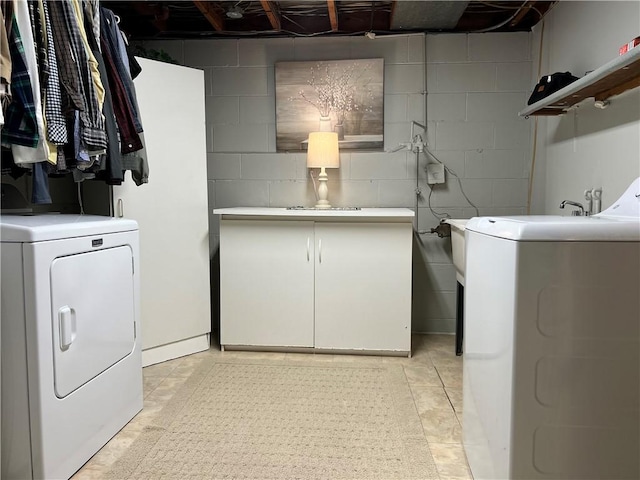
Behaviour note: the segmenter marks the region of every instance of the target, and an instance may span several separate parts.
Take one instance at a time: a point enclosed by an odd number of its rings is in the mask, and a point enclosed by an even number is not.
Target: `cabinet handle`
[[[319,263],[322,263],[322,241],[323,240],[319,239]]]
[[[310,259],[310,237],[308,237],[307,240],[307,260],[309,263]]]

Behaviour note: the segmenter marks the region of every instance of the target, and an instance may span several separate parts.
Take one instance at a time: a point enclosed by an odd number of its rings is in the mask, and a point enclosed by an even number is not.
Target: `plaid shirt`
[[[106,150],[107,142],[103,117],[99,104],[96,90],[91,73],[88,67],[88,57],[74,8],[69,0],[48,2],[56,52],[58,56],[58,62],[61,82],[68,94],[74,109],[80,111],[81,135],[83,140],[89,150]]]
[[[67,132],[66,123],[62,108],[62,96],[55,48],[48,7],[48,0],[43,0],[43,7],[44,13],[48,62],[50,69],[48,83],[46,88],[45,103],[45,114],[48,140],[53,144],[60,145],[67,143],[68,139]]]
[[[40,139],[37,122],[34,97],[26,61],[24,48],[16,20],[14,15],[12,19],[12,26],[9,41],[9,45],[12,62],[11,82],[12,86],[12,101],[7,108],[5,118],[5,124],[1,132],[2,144],[13,144],[36,148]]]

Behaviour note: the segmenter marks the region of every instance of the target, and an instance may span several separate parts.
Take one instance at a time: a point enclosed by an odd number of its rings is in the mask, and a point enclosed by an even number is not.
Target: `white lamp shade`
[[[338,135],[336,132],[311,132],[309,136],[307,156],[307,168],[339,168],[339,158]]]

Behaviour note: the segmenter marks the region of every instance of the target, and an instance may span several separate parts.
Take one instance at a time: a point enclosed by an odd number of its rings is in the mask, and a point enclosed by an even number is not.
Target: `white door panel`
[[[221,304],[221,345],[252,345],[313,347],[313,273],[314,267],[313,222],[301,221],[254,221],[233,220],[222,222],[221,227]]]
[[[410,351],[411,261],[411,225],[402,223],[388,224],[360,223],[326,223],[318,222],[315,226],[316,249],[315,324],[315,348]]]
[[[140,236],[142,342],[144,350],[210,333],[211,319],[210,304],[209,243],[205,124],[204,71],[141,58],[142,73],[134,80],[144,131],[145,145],[149,166],[149,183],[137,187],[128,177],[122,185],[112,187],[116,214],[138,221]]]
[[[135,341],[134,324],[135,317],[132,252],[129,246],[113,248],[58,258],[52,261],[50,271],[52,308],[51,312],[53,347],[54,379],[56,395],[61,399],[108,368],[133,351]]]

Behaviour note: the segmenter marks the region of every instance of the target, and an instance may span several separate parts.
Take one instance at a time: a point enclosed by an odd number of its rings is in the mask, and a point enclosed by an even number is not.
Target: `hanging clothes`
[[[47,0],[43,0],[44,25],[46,34],[46,48],[48,57],[49,69],[49,80],[46,87],[45,102],[45,113],[47,140],[54,145],[63,145],[68,142],[66,123],[62,108],[62,96],[56,54],[51,25]],[[50,148],[52,150],[58,150]]]
[[[44,126],[41,97],[38,64],[30,14],[27,2],[19,1],[14,3],[14,9],[15,29],[22,39],[25,65],[28,71],[29,83],[33,105],[32,111],[35,116],[35,121],[30,144],[14,142],[11,146],[15,164],[30,164],[48,160],[48,148],[44,139]]]
[[[4,110],[10,99],[10,88],[12,67],[10,51],[9,50],[9,38],[5,22],[5,18],[1,9],[0,11],[0,102],[2,106],[0,109],[0,129],[4,124]]]
[[[110,18],[109,14],[114,15],[109,11],[103,8],[101,10],[101,36],[102,50],[112,95],[114,111],[119,130],[121,144],[120,149],[123,154],[133,152],[143,148],[140,138],[129,96],[126,88],[124,84],[126,80],[121,77],[116,65],[118,57],[118,49],[113,47],[117,45],[116,41],[110,38],[113,32],[109,25]],[[115,23],[115,18],[111,20]]]
[[[101,28],[104,30],[102,34],[107,45],[115,66],[118,75],[121,81],[127,97],[136,131],[139,133],[143,131],[138,110],[137,101],[129,64],[127,48],[123,39],[122,33],[118,27],[117,20],[113,12],[105,8],[101,8]]]
[[[11,75],[12,99],[5,112],[5,124],[1,134],[2,143],[7,146],[14,144],[23,145],[34,148],[38,145],[39,135],[36,118],[35,103],[33,96],[33,90],[24,51],[24,46],[15,16],[12,14],[9,36],[9,45],[12,67]]]
[[[48,185],[48,176],[71,173],[76,181],[97,178],[111,184],[122,184],[125,170],[131,170],[134,183],[138,185],[148,182],[148,165],[141,135],[143,131],[132,78],[139,74],[140,68],[128,51],[123,35],[112,12],[101,8],[99,0],[0,0],[0,94],[4,102],[0,119],[2,146],[2,173],[14,176],[29,173],[32,179],[32,204],[51,203]],[[107,15],[109,22],[105,24],[103,14]]]
[[[102,53],[98,47],[98,41],[95,35],[95,27],[86,31],[89,44],[98,63],[99,71],[105,91],[105,97],[103,107],[103,112],[105,119],[105,127],[108,141],[105,160],[101,165],[97,174],[97,178],[104,180],[107,184],[114,185],[120,185],[124,179],[124,172],[120,150],[118,130],[113,109],[112,97],[106,69]],[[84,24],[89,24],[96,20],[90,16]],[[92,12],[85,10],[87,16]]]
[[[80,112],[80,136],[87,148],[94,151],[105,150],[107,142],[103,118],[99,101],[98,92],[89,65],[89,57],[76,15],[74,6],[69,1],[54,1],[49,3],[52,26],[56,51],[59,55],[58,62],[60,69],[60,79],[71,101],[70,107]]]

